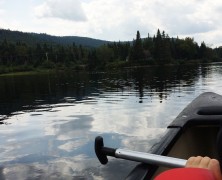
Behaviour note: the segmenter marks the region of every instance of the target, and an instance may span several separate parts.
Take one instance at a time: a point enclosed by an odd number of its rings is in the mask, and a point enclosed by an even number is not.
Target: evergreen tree
[[[149,50],[151,53],[153,50],[153,38],[150,37],[148,32],[148,37],[144,39],[143,46],[143,47],[145,50]]]
[[[164,33],[162,37],[162,42],[163,40],[162,44],[163,42],[162,49],[162,57],[164,62],[163,63],[165,64],[170,63],[172,58],[171,53],[171,44],[169,36]]]
[[[172,58],[171,56],[170,39],[168,35],[165,35],[165,34],[164,30],[161,35],[159,28],[156,35],[156,37],[154,37],[154,59],[156,60],[159,65],[163,65],[168,63],[170,62]]]
[[[131,50],[130,59],[132,62],[136,62],[140,61],[144,59],[144,52],[142,44],[142,41],[140,36],[140,32],[138,31],[137,30],[136,38],[137,39],[133,41],[133,46]]]
[[[199,47],[199,52],[198,55],[199,53],[199,58],[205,58],[206,56],[207,48],[205,42],[202,42],[200,48]]]
[[[154,59],[158,62],[156,63],[161,64],[165,63],[163,61],[163,52],[162,54],[163,47],[163,43],[161,34],[159,28],[157,31],[156,38],[154,35]]]

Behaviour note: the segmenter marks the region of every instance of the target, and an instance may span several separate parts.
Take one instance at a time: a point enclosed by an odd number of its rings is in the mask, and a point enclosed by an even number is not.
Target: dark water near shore
[[[109,72],[73,72],[18,76],[0,76],[0,179],[119,179],[123,179],[137,163],[110,158],[108,165],[104,166],[99,163],[94,154],[94,138],[99,135],[103,135],[106,146],[118,147],[147,152],[161,137],[167,126],[185,106],[201,93],[210,91],[222,94],[222,64],[215,64],[188,66],[183,67],[147,68],[132,69]]]

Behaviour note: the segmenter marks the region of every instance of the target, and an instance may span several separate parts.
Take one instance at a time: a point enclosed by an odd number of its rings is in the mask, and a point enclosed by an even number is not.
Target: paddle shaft
[[[159,166],[170,167],[176,168],[177,167],[185,167],[185,165],[187,161],[183,159],[176,158],[164,156],[153,154],[140,152],[128,150],[122,149],[116,149],[115,156],[117,158],[119,158],[133,161],[142,162],[144,163],[151,164]]]
[[[170,157],[153,154],[128,150],[122,149],[115,149],[107,147],[104,147],[103,140],[103,138],[99,136],[95,138],[95,151],[98,158],[101,163],[104,164],[108,163],[107,155],[108,156],[110,156],[122,159],[124,159],[139,162],[141,162],[154,165],[168,167],[185,167],[185,165],[187,161],[183,159],[181,159]]]

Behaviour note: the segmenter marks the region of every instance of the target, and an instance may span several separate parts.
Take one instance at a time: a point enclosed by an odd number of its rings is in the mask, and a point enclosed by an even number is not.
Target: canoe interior
[[[207,156],[209,157],[218,159],[217,142],[217,135],[219,131],[219,126],[215,126],[211,125],[213,126],[198,126],[187,128],[181,135],[172,147],[167,155],[168,156],[180,158],[185,159],[187,159],[192,156],[199,156],[197,155],[203,156]],[[168,168],[159,167],[153,177],[153,178],[158,174],[164,171],[170,169]]]

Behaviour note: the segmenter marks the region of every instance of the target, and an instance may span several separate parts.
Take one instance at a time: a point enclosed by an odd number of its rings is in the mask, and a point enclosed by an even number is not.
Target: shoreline
[[[52,69],[38,68],[34,69],[34,67],[32,70],[16,71],[13,72],[13,71],[6,73],[2,73],[1,72],[0,77],[7,76],[17,76],[30,75],[34,75],[41,74],[58,72],[71,71],[87,71],[91,72],[96,71],[106,71],[122,69],[133,69],[142,68],[161,67],[185,66],[194,65],[199,65],[213,63],[222,63],[221,61],[203,62],[203,60],[198,60],[200,61],[192,61],[185,63],[175,63],[159,65],[158,64],[148,65],[150,64],[144,65],[140,65],[122,66],[118,66],[110,68],[98,69],[90,70],[86,68],[84,67],[86,66],[67,67],[65,69],[64,67],[60,68],[50,68]]]

